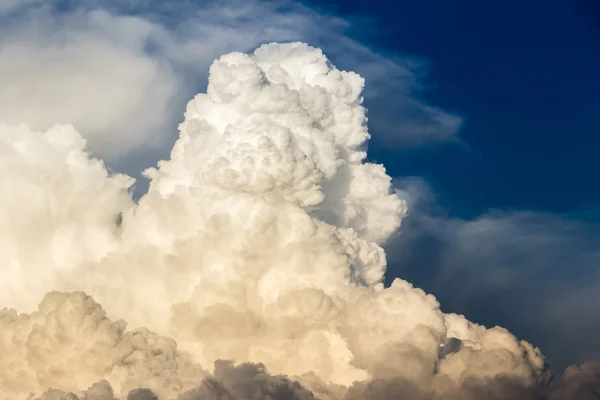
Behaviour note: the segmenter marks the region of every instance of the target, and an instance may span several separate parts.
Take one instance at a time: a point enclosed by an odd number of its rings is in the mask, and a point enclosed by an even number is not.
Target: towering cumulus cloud
[[[85,142],[71,126],[56,126],[45,132],[33,132],[25,126],[0,126],[0,247],[0,299],[8,308],[0,313],[0,398],[86,399],[397,399],[531,398],[547,378],[543,357],[536,348],[498,327],[487,329],[454,314],[444,314],[434,297],[397,278],[389,288],[383,285],[386,260],[382,246],[399,227],[407,208],[391,188],[391,180],[382,166],[366,162],[367,123],[361,97],[364,81],[359,75],[335,69],[319,50],[300,43],[263,45],[251,55],[234,53],[223,56],[211,66],[207,92],[190,101],[171,158],[145,173],[152,179],[149,191],[135,205],[128,192],[132,178],[107,172],[102,163],[85,153]],[[571,372],[582,379],[595,372],[592,366]]]

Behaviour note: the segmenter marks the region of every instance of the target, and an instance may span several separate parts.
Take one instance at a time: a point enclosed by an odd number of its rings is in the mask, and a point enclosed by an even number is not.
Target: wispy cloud
[[[131,173],[155,162],[157,157],[164,157],[175,139],[177,123],[181,120],[185,103],[203,87],[210,63],[221,54],[235,50],[246,51],[269,41],[305,41],[321,47],[339,67],[357,71],[367,79],[366,101],[373,109],[370,122],[380,141],[388,145],[403,146],[455,138],[462,119],[421,101],[419,79],[427,65],[411,57],[376,52],[346,34],[351,22],[335,16],[323,14],[293,1],[230,0],[213,2],[169,1],[162,2],[126,1],[41,2],[33,0],[21,2],[3,0],[0,4],[0,87],[0,119],[10,123],[25,122],[35,128],[43,128],[58,122],[72,122],[89,140],[93,149],[114,165],[123,167]],[[136,151],[137,157],[123,157]]]

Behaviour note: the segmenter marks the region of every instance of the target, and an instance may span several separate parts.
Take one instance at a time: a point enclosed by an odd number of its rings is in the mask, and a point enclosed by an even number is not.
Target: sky
[[[410,205],[400,233],[388,243],[389,264],[388,281],[400,276],[438,297],[444,311],[463,313],[469,318],[489,326],[501,325],[541,347],[554,369],[561,370],[569,364],[600,359],[600,348],[593,333],[600,330],[596,304],[600,303],[599,189],[595,181],[600,161],[595,155],[600,129],[599,97],[600,79],[600,6],[594,0],[547,0],[487,2],[465,0],[381,1],[376,3],[360,1],[235,1],[125,2],[59,1],[46,5],[37,0],[0,2],[0,88],[0,115],[9,123],[25,121],[39,130],[56,122],[71,122],[87,138],[94,153],[104,158],[112,169],[138,177],[137,197],[147,189],[140,171],[169,156],[187,100],[206,88],[207,68],[216,57],[233,50],[251,51],[264,42],[301,40],[320,47],[337,67],[358,72],[366,79],[365,98],[372,138],[368,158],[384,164],[399,193]]]

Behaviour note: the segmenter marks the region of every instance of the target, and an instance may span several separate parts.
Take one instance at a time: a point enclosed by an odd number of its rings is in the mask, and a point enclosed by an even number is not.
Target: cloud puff
[[[204,375],[201,369],[193,364],[186,355],[179,353],[175,342],[171,339],[161,337],[145,329],[137,329],[124,333],[126,324],[122,320],[114,322],[107,318],[103,309],[88,296],[81,292],[71,293],[51,292],[46,295],[36,311],[30,314],[18,314],[13,310],[0,311],[0,347],[2,351],[0,363],[3,372],[0,376],[0,393],[4,398],[13,399],[19,398],[28,393],[40,394],[50,388],[66,392],[77,392],[106,378],[110,382],[119,397],[141,386],[149,388],[162,397],[171,398],[184,388],[192,388],[202,382]],[[91,391],[109,392],[106,384],[101,384]]]
[[[71,125],[55,126],[46,131],[34,131],[23,125],[13,126],[0,123],[0,186],[4,189],[0,201],[0,262],[4,276],[0,284],[0,304],[7,305],[19,304],[24,312],[32,310],[40,299],[30,298],[31,291],[50,291],[61,274],[67,274],[77,265],[83,262],[96,262],[117,248],[120,234],[117,222],[121,213],[134,205],[127,188],[134,182],[129,176],[108,173],[103,162],[88,155],[85,141]]]

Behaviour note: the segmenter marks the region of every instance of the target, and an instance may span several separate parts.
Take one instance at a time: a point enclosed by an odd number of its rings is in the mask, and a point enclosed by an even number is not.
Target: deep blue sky
[[[596,156],[600,142],[600,2],[593,0],[510,0],[491,2],[477,0],[365,1],[340,0],[334,1],[313,0],[306,3],[327,9],[347,17],[371,17],[378,30],[369,29],[367,40],[384,51],[394,51],[423,57],[431,62],[430,77],[424,82],[430,86],[424,97],[433,104],[458,113],[467,118],[459,137],[467,144],[467,148],[454,145],[434,145],[400,152],[396,149],[386,151],[373,145],[369,154],[385,164],[392,176],[415,175],[424,177],[439,195],[441,203],[454,214],[467,217],[476,215],[489,208],[542,210],[559,213],[593,209],[600,198],[600,185],[595,184],[600,168],[600,157]]]

